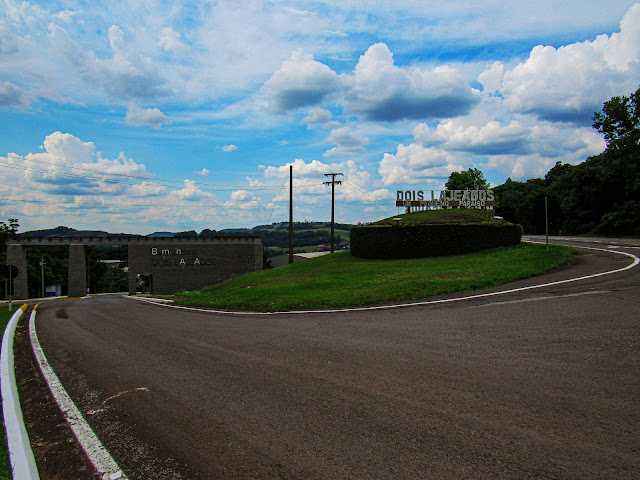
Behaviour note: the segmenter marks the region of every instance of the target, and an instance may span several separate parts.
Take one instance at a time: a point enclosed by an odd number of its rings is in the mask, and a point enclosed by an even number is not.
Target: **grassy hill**
[[[488,288],[543,273],[568,263],[573,259],[574,249],[552,244],[547,252],[544,245],[522,244],[518,246],[483,251],[465,255],[398,260],[371,260],[352,257],[349,252],[341,252],[307,260],[275,269],[245,274],[223,283],[197,291],[179,293],[174,296],[179,304],[224,309],[258,311],[281,311],[319,309],[406,301],[440,294]]]

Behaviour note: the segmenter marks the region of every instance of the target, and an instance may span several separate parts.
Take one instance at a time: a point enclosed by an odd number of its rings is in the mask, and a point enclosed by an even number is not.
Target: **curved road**
[[[293,479],[434,479],[488,478],[637,479],[640,472],[640,266],[617,274],[492,297],[392,310],[303,315],[231,316],[189,312],[109,296],[44,303],[38,308],[37,329],[43,349],[67,390],[130,478]],[[585,275],[629,265],[631,258],[585,249],[572,267],[532,280],[514,283],[509,288]],[[638,244],[614,245],[617,250],[639,254]]]

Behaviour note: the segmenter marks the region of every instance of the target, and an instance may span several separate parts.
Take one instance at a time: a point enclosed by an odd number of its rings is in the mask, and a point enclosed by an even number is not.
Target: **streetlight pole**
[[[294,264],[294,254],[293,239],[294,235],[293,222],[293,189],[292,185],[293,179],[293,167],[294,166],[290,165],[290,194],[289,217],[289,264]]]
[[[546,248],[548,251],[549,247],[549,231],[548,210],[548,200],[546,195],[544,199],[545,203],[545,222],[546,242]]]
[[[44,258],[42,255],[40,263],[41,269],[41,284],[42,282],[41,291],[41,298],[45,298],[45,288],[44,273],[44,269],[45,261],[44,263]]]
[[[13,265],[9,265],[9,301],[8,305],[9,311],[11,311],[12,301],[13,292],[12,291],[12,275]]]

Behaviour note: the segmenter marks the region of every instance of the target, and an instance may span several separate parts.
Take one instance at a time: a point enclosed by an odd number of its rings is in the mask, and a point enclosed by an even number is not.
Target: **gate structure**
[[[73,298],[87,295],[86,254],[86,246],[128,245],[128,272],[129,294],[135,295],[139,273],[150,274],[153,279],[152,291],[156,293],[164,293],[197,289],[219,283],[237,275],[263,269],[263,252],[261,238],[256,236],[182,237],[126,237],[111,236],[107,237],[43,237],[39,238],[21,237],[7,241],[7,264],[15,266],[20,271],[14,279],[14,299],[28,299],[28,291],[26,246],[69,246],[69,262],[68,295]]]

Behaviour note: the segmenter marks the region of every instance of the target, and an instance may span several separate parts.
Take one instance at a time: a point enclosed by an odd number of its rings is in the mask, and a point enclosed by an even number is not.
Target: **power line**
[[[4,204],[13,203],[59,204],[65,205],[71,208],[76,207],[82,207],[86,206],[93,207],[111,206],[120,207],[161,207],[184,208],[214,208],[246,210],[249,209],[264,209],[264,205],[249,206],[233,205],[213,205],[191,204],[169,204],[165,203],[159,204],[137,204],[129,203],[125,204],[104,202],[94,202],[72,203],[63,201],[43,200],[15,199],[8,199],[3,202]],[[303,203],[304,206],[318,206],[314,203]]]
[[[380,197],[360,186],[356,183],[348,179],[344,181],[345,188],[346,188],[363,199],[363,203],[370,204],[374,203],[382,206],[384,205],[388,205],[388,201]],[[367,200],[363,197],[374,197],[374,200]]]
[[[157,185],[168,186],[183,185],[184,181],[163,179],[155,179],[151,177],[138,176],[116,173],[102,172],[98,172],[80,167],[53,164],[48,162],[29,160],[31,162],[36,162],[55,167],[62,167],[77,170],[92,172],[103,177],[84,175],[61,171],[52,172],[48,170],[25,165],[14,165],[7,163],[0,162],[0,166],[14,169],[35,171],[46,174],[68,178],[76,178],[84,180],[101,181],[108,183],[120,183],[128,185],[136,185],[140,183],[133,180],[150,181]],[[280,190],[278,186],[270,187],[266,186],[262,187],[254,187],[246,185],[220,184],[201,182],[196,182],[197,186],[227,187],[225,188],[199,188],[204,191],[226,191],[236,189],[242,189],[254,191],[265,191]],[[321,183],[316,183],[297,187],[301,189],[307,187],[321,185]],[[123,179],[109,178],[110,177],[123,177]]]
[[[371,191],[367,190],[367,188],[361,185],[354,181],[350,178],[346,178],[344,183],[354,184],[357,188],[366,193],[367,196],[369,196],[373,197],[377,199],[377,201],[387,204],[388,200],[378,195]]]
[[[269,216],[266,222],[268,224],[275,209],[277,205],[277,202],[274,202],[274,204]],[[287,179],[285,177],[285,179],[277,195],[276,196],[276,200],[284,188],[286,184]]]

